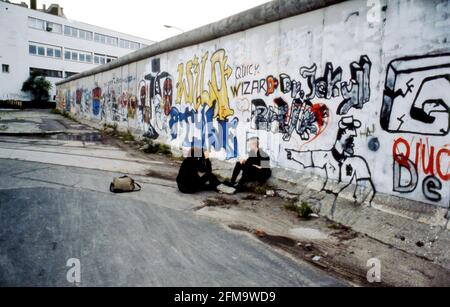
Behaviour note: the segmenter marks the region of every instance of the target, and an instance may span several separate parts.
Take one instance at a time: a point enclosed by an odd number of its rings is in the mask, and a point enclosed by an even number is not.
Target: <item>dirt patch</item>
[[[230,198],[222,196],[216,196],[218,197],[213,197],[207,198],[204,202],[205,206],[208,207],[228,207],[240,205],[238,200],[234,198]]]
[[[354,266],[346,265],[333,261],[333,257],[331,257],[318,246],[312,242],[302,242],[283,236],[278,236],[270,235],[261,230],[250,229],[241,225],[237,225],[233,224],[228,226],[232,230],[247,232],[252,234],[261,241],[282,250],[323,270],[334,276],[348,281],[352,284],[359,286],[382,287],[386,287],[390,285],[383,283],[378,283],[374,284],[368,283],[366,275],[367,271],[359,270]]]
[[[327,227],[330,229],[335,230],[331,235],[335,237],[341,241],[346,241],[354,239],[358,237],[359,235],[358,233],[354,231],[349,227],[343,225],[332,221],[328,219],[327,220]]]
[[[151,170],[147,172],[146,176],[150,177],[155,178],[166,180],[175,181],[177,176],[177,174],[176,173],[172,173],[164,172],[164,173]]]

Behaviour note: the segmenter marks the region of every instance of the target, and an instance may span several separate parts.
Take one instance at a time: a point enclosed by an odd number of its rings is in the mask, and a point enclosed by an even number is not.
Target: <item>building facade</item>
[[[88,70],[96,66],[107,63],[136,50],[155,42],[65,18],[62,8],[54,4],[48,8],[36,9],[34,0],[29,8],[24,4],[19,5],[0,0],[0,63],[1,67],[0,76],[0,100],[16,100],[27,101],[31,99],[30,95],[21,91],[22,84],[29,76],[31,71],[41,71],[53,84],[77,73]],[[55,100],[56,86],[53,86],[51,92],[51,100]]]

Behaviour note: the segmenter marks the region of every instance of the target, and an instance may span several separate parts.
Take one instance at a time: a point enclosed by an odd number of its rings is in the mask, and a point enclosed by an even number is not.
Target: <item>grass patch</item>
[[[266,195],[267,191],[267,190],[266,186],[256,186],[254,189],[254,193],[258,194],[259,195]]]
[[[131,131],[131,130],[128,129],[126,132],[119,132],[119,138],[120,138],[125,142],[135,142],[136,140],[134,136]]]
[[[117,123],[111,124],[106,124],[106,122],[103,126],[103,131],[105,132],[109,132],[116,135],[118,130],[118,125]]]
[[[76,122],[78,120],[74,117],[73,117],[71,113],[66,111],[67,110],[61,110],[56,108],[51,110],[51,113],[56,115],[60,115],[66,118]]]
[[[159,143],[153,142],[152,140],[148,140],[144,146],[143,144],[143,152],[147,153],[148,154],[159,154],[168,156],[172,156],[171,148],[167,145]]]
[[[314,213],[313,211],[307,202],[301,202],[301,204],[299,205],[294,204],[296,203],[291,202],[286,204],[285,203],[284,208],[287,210],[297,213],[297,214],[300,218],[304,218],[306,219],[310,217],[310,215]]]
[[[62,111],[56,108],[54,109],[53,110],[52,108],[51,113],[57,115],[62,115]]]

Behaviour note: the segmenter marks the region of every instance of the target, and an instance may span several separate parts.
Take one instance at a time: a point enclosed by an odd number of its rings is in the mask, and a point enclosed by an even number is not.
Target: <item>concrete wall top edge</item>
[[[219,37],[230,35],[236,33],[265,24],[273,22],[319,9],[339,3],[348,0],[275,0],[226,18],[219,21],[170,38],[124,56],[115,61],[78,74],[55,84],[60,85],[76,80],[97,74],[167,52],[201,43],[215,39]]]

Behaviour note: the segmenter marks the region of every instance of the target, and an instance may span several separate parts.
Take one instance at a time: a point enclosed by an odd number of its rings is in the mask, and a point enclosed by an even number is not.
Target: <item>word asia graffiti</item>
[[[341,67],[334,69],[333,63],[326,63],[323,76],[317,76],[317,65],[315,64],[310,67],[301,67],[299,71],[300,77],[304,80],[296,80],[284,73],[280,74],[278,78],[271,75],[265,78],[251,81],[243,81],[231,87],[233,97],[250,95],[263,94],[268,97],[278,90],[283,94],[290,94],[292,101],[291,106],[282,98],[274,98],[274,105],[268,107],[263,99],[256,99],[252,101],[252,128],[258,130],[265,130],[283,134],[283,141],[289,141],[294,130],[303,141],[311,141],[318,137],[327,127],[330,115],[329,108],[323,103],[312,103],[315,98],[323,101],[338,98],[343,98],[337,109],[337,115],[346,115],[353,108],[361,110],[370,99],[370,76],[372,64],[368,56],[363,55],[358,62],[350,63],[350,72],[351,76],[349,81],[343,81],[342,77],[343,71]],[[279,124],[274,128],[272,124],[276,122]]]
[[[230,107],[227,83],[232,74],[232,69],[227,63],[228,59],[225,50],[219,49],[209,57],[209,51],[203,55],[200,63],[197,55],[185,64],[178,64],[178,80],[176,85],[177,93],[175,102],[177,106],[171,108],[170,113],[169,125],[172,139],[177,139],[181,131],[184,135],[183,146],[187,147],[194,146],[212,149],[216,151],[225,150],[227,159],[235,158],[238,154],[236,131],[239,122],[236,117],[231,119],[235,112]],[[205,82],[207,65],[209,69],[209,81]],[[184,110],[180,109],[184,106]]]

